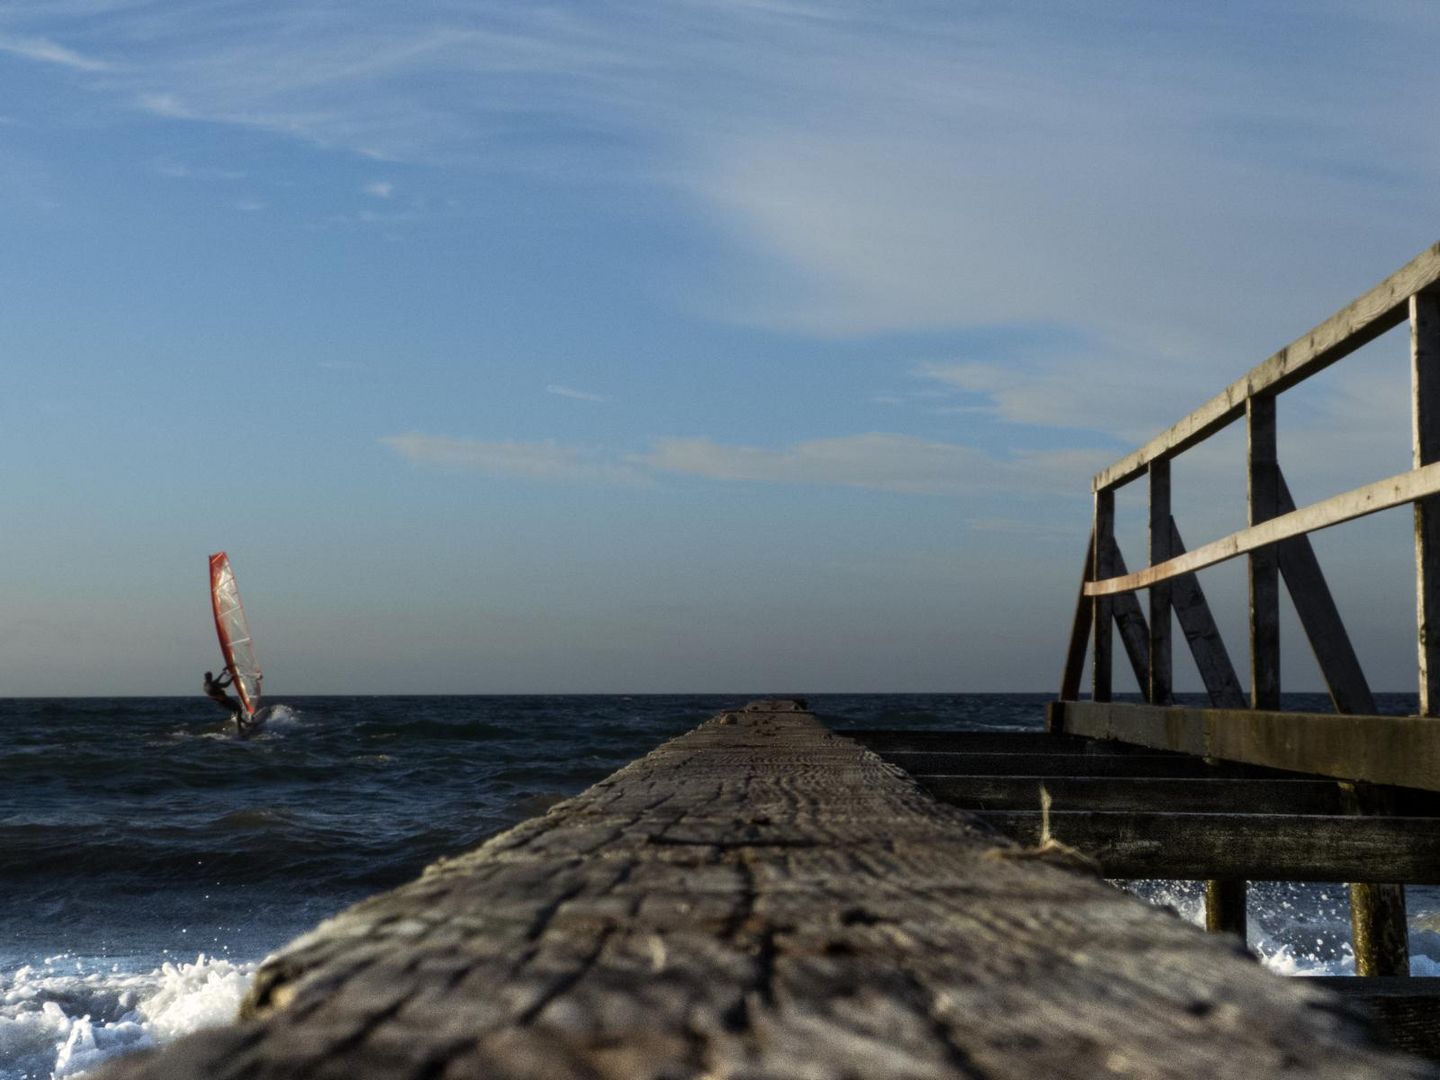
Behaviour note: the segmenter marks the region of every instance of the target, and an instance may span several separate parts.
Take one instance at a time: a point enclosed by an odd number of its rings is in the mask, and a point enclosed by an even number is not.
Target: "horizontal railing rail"
[[[1277,542],[1300,536],[1440,493],[1440,462],[1387,478],[1317,502],[1223,537],[1160,563],[1123,576],[1085,583],[1084,590],[1089,596],[1107,596],[1149,587],[1220,563]]]
[[[1407,320],[1409,297],[1440,284],[1440,243],[1435,244],[1360,297],[1258,365],[1219,394],[1132,453],[1095,475],[1092,485],[1094,491],[1114,489],[1142,476],[1151,461],[1175,455],[1246,415],[1246,401],[1257,395],[1278,393],[1311,376]]]
[[[1057,706],[1050,714],[1050,729],[1357,781],[1347,796],[1356,814],[1386,814],[1394,810],[1364,793],[1375,782],[1440,790],[1440,728],[1428,729],[1440,709],[1440,244],[1436,244],[1156,437],[1093,477],[1094,516]],[[1277,396],[1409,319],[1413,434],[1412,470],[1296,508],[1276,453]],[[1309,533],[1409,503],[1415,515],[1419,713],[1406,724],[1376,716],[1374,697],[1309,540]],[[1247,431],[1247,527],[1186,552],[1171,504],[1171,460],[1242,417]],[[1362,881],[1350,885],[1357,970],[1370,976],[1408,972],[1403,886]],[[1280,715],[1280,583],[1283,578],[1329,690],[1340,724],[1312,715]],[[1250,682],[1248,704],[1196,573],[1242,555],[1248,561]],[[1142,476],[1148,478],[1148,560],[1144,567],[1129,573],[1115,537],[1115,491]],[[1211,701],[1208,710],[1178,709],[1173,694],[1172,624],[1178,621]],[[1245,881],[1233,876],[1207,881],[1207,921],[1220,928],[1244,926]],[[1115,631],[1146,700],[1144,706],[1111,703]],[[1091,702],[1078,700],[1086,656],[1091,660]],[[1148,613],[1134,593],[1148,591]]]

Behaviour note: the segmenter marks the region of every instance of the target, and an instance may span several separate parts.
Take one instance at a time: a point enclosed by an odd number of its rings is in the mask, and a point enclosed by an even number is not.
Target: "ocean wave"
[[[42,964],[0,974],[0,1080],[27,1080],[32,1077],[72,1078],[115,1056],[159,1045],[187,1033],[232,1022],[257,964],[235,964],[200,954],[193,963],[166,963],[149,971],[98,970],[68,956],[50,957]]]

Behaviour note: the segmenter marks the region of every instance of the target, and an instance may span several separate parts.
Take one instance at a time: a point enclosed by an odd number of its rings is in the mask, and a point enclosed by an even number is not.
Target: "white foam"
[[[304,727],[302,712],[284,704],[264,705],[257,714],[262,721],[255,733],[249,737],[253,740],[282,736],[286,733]]]
[[[302,716],[300,711],[282,703],[266,706],[267,715],[266,723],[274,724],[278,723],[283,726],[300,724]]]
[[[1348,894],[1343,885],[1268,882],[1250,884],[1248,946],[1267,969],[1286,976],[1354,975],[1355,960],[1352,946]],[[1430,928],[1435,897],[1430,891],[1411,887],[1406,890],[1413,906],[1409,939],[1412,975],[1440,975],[1440,932]],[[1157,906],[1167,907],[1193,925],[1204,926],[1204,893],[1202,883],[1177,881],[1126,881],[1113,883]]]
[[[187,1033],[227,1023],[234,1019],[256,965],[200,956],[192,963],[168,963],[144,973],[89,969],[85,963],[64,956],[48,958],[41,966],[24,966],[12,972],[0,972],[0,1080],[61,1079],[74,1077],[119,1054],[161,1044]]]

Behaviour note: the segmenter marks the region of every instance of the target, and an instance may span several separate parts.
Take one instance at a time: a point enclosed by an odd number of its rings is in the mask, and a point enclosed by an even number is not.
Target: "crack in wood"
[[[160,1052],[112,1063],[96,1080],[288,1080],[301,1076],[407,1080],[490,1076],[514,1080],[623,1080],[937,1078],[1009,1080],[1082,1075],[1248,1080],[1290,1064],[1296,1076],[1352,1080],[1440,1077],[1422,1063],[1374,1051],[1346,1018],[1310,1007],[1321,993],[1269,975],[1213,939],[1092,879],[1033,862],[983,858],[996,840],[855,743],[831,733],[798,708],[735,710],[656,750],[586,792],[434,869],[414,883],[355,906],[267,962],[257,978],[246,1024],[193,1035]]]

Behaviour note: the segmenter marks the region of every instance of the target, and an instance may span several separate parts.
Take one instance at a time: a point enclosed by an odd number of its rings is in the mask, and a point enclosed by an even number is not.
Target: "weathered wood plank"
[[[1269,1075],[1359,1079],[1440,1076],[1425,1062],[1370,1051],[1337,1000],[1298,980],[1279,979],[1186,924],[1082,874],[1030,857],[935,801],[858,744],[826,733],[808,714],[757,708],[724,716],[661,748],[576,798],[395,890],[353,907],[277,954],[261,968],[240,1025],[190,1036],[156,1055],[142,1055],[101,1071],[104,1080],[279,1080],[440,1080],[488,1076],[508,1080],[653,1080],[726,1076],[756,1080],[926,1077],[1000,1080],[1092,1076],[1243,1080]]]
[[[1440,716],[1440,498],[1433,497],[1417,501],[1414,511],[1417,576],[1417,621],[1419,664],[1420,716]],[[1418,468],[1440,462],[1440,294],[1427,293],[1411,297],[1410,307],[1413,408],[1413,463]]]
[[[1048,814],[1049,835],[1097,860],[1106,877],[1347,882],[1403,881],[1414,884],[1440,884],[1440,828],[1434,818],[1419,818],[1260,814],[1174,814],[1158,812],[1067,811]],[[1040,812],[986,811],[976,816],[1024,844],[1039,843],[1043,816]]]
[[[1280,543],[1277,547],[1279,569],[1285,580],[1290,596],[1337,711],[1364,714],[1376,713],[1374,698],[1309,539],[1303,535]],[[1288,513],[1297,508],[1281,470],[1277,467],[1276,476],[1279,513]]]
[[[1273,544],[1251,549],[1248,559],[1251,683],[1250,706],[1255,709],[1279,709],[1280,703],[1279,581],[1277,552]],[[1253,527],[1275,518],[1279,512],[1279,494],[1276,437],[1276,403],[1274,395],[1255,395],[1247,400],[1248,465],[1247,504],[1248,524]]]
[[[1205,404],[1132,453],[1094,476],[1093,490],[1112,489],[1138,477],[1153,459],[1175,455],[1243,416],[1248,398],[1259,393],[1276,394],[1317,372],[1405,321],[1410,296],[1440,282],[1440,244],[1435,244],[1360,297],[1257,366]]]
[[[1214,565],[1272,544],[1415,501],[1440,492],[1440,461],[1317,502],[1201,546],[1160,564],[1122,576],[1114,576],[1087,583],[1084,587],[1089,595],[1098,598],[1145,587]]]
[[[1190,755],[1091,754],[1087,755],[1064,754],[1052,756],[1036,755],[887,751],[884,759],[916,777],[939,775],[1025,775],[1160,778],[1176,777],[1261,778],[1278,775],[1273,770],[1235,763],[1212,764]],[[1295,777],[1295,773],[1278,773],[1282,776]]]
[[[1061,731],[1238,762],[1359,781],[1440,791],[1440,739],[1435,738],[1435,727],[1427,718],[1290,712],[1273,712],[1074,702],[1053,705],[1064,712]]]
[[[1170,582],[1173,608],[1213,706],[1221,708],[1244,708],[1246,697],[1196,575],[1188,573],[1179,575]],[[1170,524],[1170,550],[1172,557],[1186,550],[1184,543],[1172,516]]]
[[[1111,741],[1027,731],[910,730],[892,729],[838,729],[836,733],[852,739],[883,755],[894,751],[1004,754],[1056,756],[1066,754],[1097,754],[1110,756],[1127,753],[1156,756],[1156,750]]]
[[[1191,777],[1164,778],[1021,775],[923,775],[916,778],[923,788],[942,802],[968,810],[994,810],[1039,811],[1042,789],[1049,797],[1053,811],[1162,811],[1176,813],[1276,813],[1336,815],[1345,812],[1338,786],[1334,781],[1315,780]],[[1440,811],[1440,802],[1432,800],[1431,809]]]
[[[1151,704],[1165,705],[1173,702],[1172,603],[1171,597],[1173,587],[1170,582],[1162,582],[1150,587],[1149,595],[1149,678],[1146,696]],[[1161,563],[1178,553],[1172,549],[1173,531],[1171,509],[1171,471],[1169,458],[1160,457],[1149,464],[1148,536],[1150,565]]]

